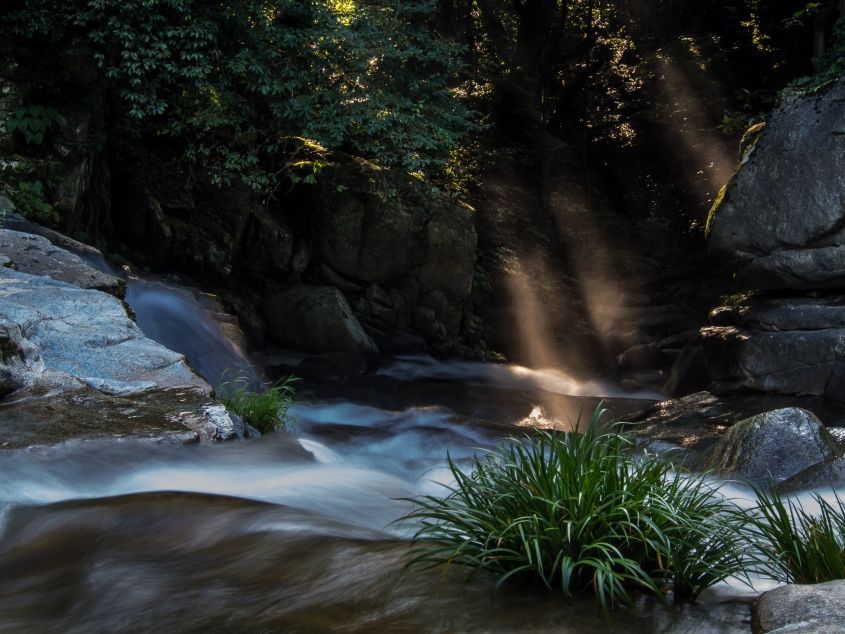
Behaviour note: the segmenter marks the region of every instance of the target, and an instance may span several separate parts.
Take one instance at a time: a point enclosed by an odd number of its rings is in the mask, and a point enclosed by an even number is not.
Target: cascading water
[[[403,567],[410,527],[394,523],[410,508],[408,497],[442,492],[451,479],[445,463],[447,452],[459,466],[468,466],[473,455],[494,445],[503,431],[456,414],[454,393],[448,403],[392,408],[337,398],[300,403],[291,412],[297,417],[297,434],[269,434],[257,440],[216,445],[172,446],[128,443],[70,444],[46,450],[0,453],[0,508],[3,532],[0,542],[0,631],[26,632],[548,632],[589,634],[593,632],[662,633],[747,632],[748,596],[722,586],[697,605],[681,605],[670,611],[656,598],[640,597],[637,611],[620,610],[607,621],[590,596],[569,601],[541,589],[507,586],[492,595],[492,583],[484,580],[465,585],[460,571],[407,572]],[[186,354],[197,369],[212,381],[226,367],[246,365],[246,358],[205,315],[204,310],[188,290],[131,280],[128,298],[146,334]],[[609,386],[579,383],[559,373],[407,358],[381,370],[381,377],[427,388],[426,395],[451,385],[458,394],[481,388],[488,394],[533,390],[612,397]]]

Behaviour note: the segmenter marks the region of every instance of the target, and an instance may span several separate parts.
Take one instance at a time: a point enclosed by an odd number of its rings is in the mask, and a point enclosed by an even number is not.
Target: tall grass
[[[232,380],[224,380],[228,371],[224,372],[215,391],[226,408],[263,433],[276,430],[289,431],[295,426],[295,419],[287,412],[294,403],[293,398],[295,391],[293,384],[298,379],[292,376],[283,378],[272,384],[258,382],[249,370],[245,368],[238,371]]]
[[[542,431],[524,443],[513,438],[496,450],[475,459],[471,475],[464,474],[449,458],[448,464],[455,481],[444,497],[426,496],[414,499],[415,507],[402,521],[420,522],[410,554],[409,566],[433,567],[457,564],[473,568],[472,574],[487,573],[498,576],[496,587],[511,577],[532,577],[568,596],[587,589],[594,592],[605,609],[619,602],[631,604],[630,587],[644,588],[657,593],[667,585],[683,598],[694,599],[706,588],[741,571],[743,555],[733,509],[702,477],[683,473],[653,453],[634,457],[627,439],[619,433],[601,433],[597,425],[603,411],[598,409],[585,433],[560,434]]]
[[[811,496],[819,508],[819,513],[810,513],[798,502],[791,500],[785,502],[776,490],[769,492],[757,490],[758,506],[750,511],[747,517],[747,531],[757,553],[755,571],[780,582],[804,584],[812,584],[845,578],[845,503],[836,495],[836,506],[829,503],[816,492]]]

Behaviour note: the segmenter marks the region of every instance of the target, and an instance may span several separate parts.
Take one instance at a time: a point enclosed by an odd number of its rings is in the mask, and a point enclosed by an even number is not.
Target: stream
[[[297,432],[269,434],[255,440],[214,445],[174,445],[124,442],[70,443],[45,450],[0,452],[0,631],[33,633],[168,632],[408,632],[664,633],[668,634],[747,633],[750,629],[750,603],[757,594],[723,584],[707,592],[697,604],[666,604],[650,596],[637,596],[635,610],[620,608],[605,616],[591,595],[568,601],[541,588],[509,583],[493,594],[491,580],[466,581],[460,570],[417,572],[404,569],[411,526],[394,523],[410,509],[409,497],[442,492],[451,479],[445,461],[447,454],[461,467],[469,468],[473,455],[494,445],[515,424],[549,425],[591,410],[601,400],[623,412],[643,406],[657,394],[627,394],[612,385],[579,382],[560,372],[406,357],[390,360],[363,384],[303,387],[294,408]],[[145,334],[187,356],[193,367],[214,385],[224,369],[249,365],[251,360],[208,316],[192,290],[151,281],[132,280],[127,298]],[[527,403],[534,408],[525,420],[518,420]]]

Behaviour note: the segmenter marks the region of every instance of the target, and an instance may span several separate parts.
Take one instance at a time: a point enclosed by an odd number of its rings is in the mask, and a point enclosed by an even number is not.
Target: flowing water
[[[519,423],[517,411],[536,402],[530,425],[542,419],[553,404],[578,396],[577,407],[623,394],[611,385],[580,383],[559,372],[403,357],[384,367],[363,390],[355,386],[324,393],[304,390],[303,402],[294,408],[298,430],[296,434],[270,434],[252,441],[210,446],[174,446],[125,443],[73,443],[45,450],[0,452],[0,632],[403,632],[710,633],[749,632],[750,595],[722,585],[698,603],[667,606],[654,597],[637,597],[637,609],[620,608],[605,617],[591,596],[568,601],[541,588],[510,584],[493,594],[490,580],[466,582],[462,570],[411,572],[404,570],[411,527],[394,523],[410,508],[409,497],[442,491],[451,479],[445,463],[447,452],[459,466],[468,467],[474,454],[495,444],[508,423]],[[191,291],[153,282],[131,281],[128,298],[146,334],[187,355],[206,377],[246,362],[246,354],[232,344]]]

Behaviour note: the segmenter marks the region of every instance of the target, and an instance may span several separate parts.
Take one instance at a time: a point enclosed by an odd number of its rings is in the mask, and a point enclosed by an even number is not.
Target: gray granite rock
[[[845,579],[820,584],[808,585],[786,585],[762,594],[753,606],[752,617],[752,634],[785,634],[789,633],[810,634],[828,634],[845,632]]]
[[[87,265],[80,257],[54,245],[45,237],[6,229],[0,229],[0,254],[9,260],[3,265],[23,273],[49,277],[55,280],[65,282],[84,289],[93,289],[103,291],[122,299],[125,295],[126,285],[124,281],[113,276],[101,272]]]
[[[701,471],[710,470],[719,477],[740,480],[756,486],[768,486],[776,484],[817,463],[842,456],[842,450],[837,441],[824,427],[817,417],[810,412],[796,408],[784,408],[751,417],[732,426],[714,444],[692,459],[689,464],[690,468]]]
[[[845,77],[823,94],[788,98],[776,109],[762,133],[747,153],[734,179],[723,191],[708,220],[708,244],[712,250],[743,263],[780,253],[774,261],[757,265],[760,273],[764,271],[772,288],[805,288],[807,284],[845,285],[845,262],[840,253],[787,253],[798,250],[845,246],[845,134]],[[827,263],[814,271],[812,266]]]
[[[129,318],[121,301],[112,296],[97,291],[82,289],[50,278],[25,274],[0,268],[0,319],[4,324],[18,324],[24,337],[37,348],[46,369],[69,374],[93,388],[105,393],[123,395],[159,388],[190,387],[210,394],[211,387],[190,369],[182,356],[147,338],[135,323]]]

